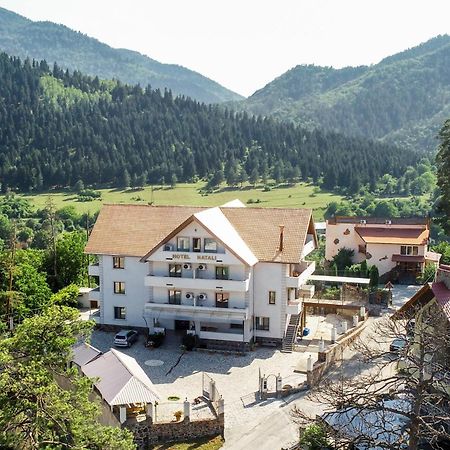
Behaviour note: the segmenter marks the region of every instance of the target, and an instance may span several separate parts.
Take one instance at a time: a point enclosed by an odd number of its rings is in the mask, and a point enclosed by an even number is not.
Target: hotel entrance
[[[180,330],[185,331],[190,329],[190,321],[188,320],[175,320],[175,330]]]

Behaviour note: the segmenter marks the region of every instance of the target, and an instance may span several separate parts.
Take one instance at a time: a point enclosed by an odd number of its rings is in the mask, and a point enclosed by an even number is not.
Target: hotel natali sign
[[[214,255],[196,255],[197,257],[196,259],[199,261],[216,261],[216,256]],[[171,259],[190,260],[191,260],[191,258],[189,254],[173,254]]]

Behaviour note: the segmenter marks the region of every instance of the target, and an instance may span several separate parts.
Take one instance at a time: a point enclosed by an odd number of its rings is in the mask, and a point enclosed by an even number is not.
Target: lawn
[[[262,186],[254,188],[248,185],[241,189],[224,187],[210,194],[201,194],[200,189],[204,186],[204,182],[196,183],[180,183],[175,188],[163,187],[154,187],[152,193],[152,189],[149,185],[143,189],[135,191],[131,190],[101,189],[102,199],[88,202],[78,202],[75,194],[71,192],[64,192],[30,195],[23,196],[38,208],[43,208],[48,198],[51,197],[58,209],[68,205],[74,205],[78,211],[94,213],[100,209],[103,203],[137,203],[144,204],[152,202],[157,205],[180,205],[217,206],[237,198],[246,204],[262,207],[304,207],[314,209],[315,220],[323,218],[323,213],[328,203],[342,200],[341,196],[327,192],[314,192],[314,186],[300,182],[294,186],[285,186],[273,188],[265,193]]]
[[[219,436],[211,439],[206,438],[188,442],[180,443],[171,443],[152,446],[152,450],[217,450],[221,448],[223,444],[223,439]]]

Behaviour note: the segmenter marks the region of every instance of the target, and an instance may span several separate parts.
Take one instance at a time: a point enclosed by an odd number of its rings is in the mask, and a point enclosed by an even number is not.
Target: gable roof
[[[82,342],[75,346],[74,346],[72,350],[73,354],[71,360],[75,364],[80,367],[86,364],[95,359],[102,354],[102,352],[89,344],[85,342]]]
[[[159,399],[153,384],[135,359],[125,354],[114,349],[111,350],[85,365],[81,367],[82,372],[87,376],[91,378],[99,378],[95,385],[101,395],[109,405],[121,405],[137,403],[153,403]]]
[[[425,217],[396,218],[387,217],[385,218],[379,217],[357,216],[333,216],[327,220],[327,224],[334,225],[338,223],[358,224],[364,221],[368,224],[372,224],[387,225],[386,222],[390,221],[392,225],[424,225],[429,226],[429,219]]]
[[[175,229],[196,219],[213,233],[233,251],[239,250],[238,255],[244,260],[250,262],[254,260],[293,263],[299,262],[307,234],[312,234],[317,242],[312,216],[312,211],[308,209],[220,207],[212,208],[155,206],[143,205],[105,205],[101,210],[84,252],[92,254],[134,256],[142,258],[160,245]],[[283,252],[279,252],[280,234],[280,225],[284,225]]]
[[[205,208],[194,207],[166,206],[107,204],[102,207],[86,246],[85,252],[90,254],[132,256],[142,257],[169,233],[193,214]]]
[[[417,245],[421,245],[426,243],[429,236],[429,229],[425,227],[405,228],[394,228],[389,226],[381,227],[375,227],[355,226],[355,230],[366,243],[371,244],[394,244]]]
[[[394,319],[410,318],[414,316],[417,311],[434,299],[436,299],[437,304],[439,305],[449,321],[450,321],[450,291],[442,280],[437,282],[428,283],[423,286],[397,311],[391,316]]]

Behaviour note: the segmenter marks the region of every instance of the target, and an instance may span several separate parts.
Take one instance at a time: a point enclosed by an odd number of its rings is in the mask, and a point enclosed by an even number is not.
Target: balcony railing
[[[179,305],[165,303],[147,302],[144,307],[144,314],[149,315],[158,314],[158,317],[177,318],[186,320],[195,319],[209,319],[214,318],[234,320],[247,320],[249,317],[249,313],[248,308],[220,308],[208,306],[192,305],[181,304]]]
[[[92,289],[89,293],[89,300],[96,300],[96,301],[100,300],[100,288],[98,287],[94,289]]]
[[[304,266],[300,266],[299,270],[304,269],[300,272],[293,271],[291,275],[287,277],[286,284],[287,288],[299,288],[306,283],[309,277],[314,273],[315,269],[315,262],[314,261],[310,262],[304,262]]]
[[[202,339],[218,340],[238,342],[242,342],[244,338],[244,337],[243,333],[230,332],[218,331],[200,331],[199,336]]]
[[[302,300],[300,299],[297,299],[288,301],[286,309],[286,313],[292,315],[292,314],[296,315],[301,313],[302,309]]]
[[[99,276],[99,264],[97,263],[95,264],[90,264],[88,267],[88,274],[91,276]]]
[[[189,290],[197,290],[201,291],[208,290],[221,290],[229,292],[246,292],[249,288],[249,279],[243,280],[234,280],[212,279],[180,277],[159,276],[151,274],[145,277],[145,286],[158,287],[177,288]]]

